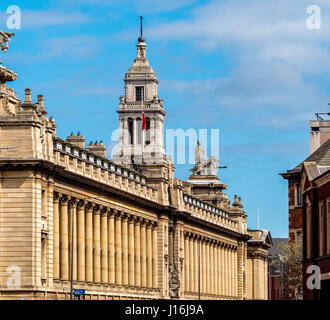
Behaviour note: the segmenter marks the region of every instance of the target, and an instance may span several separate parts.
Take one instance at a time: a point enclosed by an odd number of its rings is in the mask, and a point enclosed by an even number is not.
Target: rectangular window
[[[319,204],[319,217],[318,222],[319,226],[318,230],[319,246],[319,255],[320,257],[323,256],[323,251],[324,237],[323,233],[324,227],[324,214],[323,210],[324,206],[323,207],[323,202],[322,200]]]
[[[311,226],[312,222],[311,215],[311,210],[310,206],[308,206],[306,214],[307,214],[306,225],[306,240],[307,238],[306,245],[306,251],[307,259],[311,258],[312,254],[312,231]]]
[[[42,234],[41,237],[41,278],[42,280],[46,280],[47,278],[47,238],[45,234]]]
[[[300,185],[298,184],[297,183],[295,190],[296,188],[296,206],[301,206],[302,204],[301,189]]]
[[[134,139],[133,124],[133,120],[131,118],[128,120],[128,124],[129,138],[130,144],[133,145],[134,143]]]
[[[144,87],[142,86],[137,86],[136,88],[135,86],[136,92],[136,101],[144,101]]]

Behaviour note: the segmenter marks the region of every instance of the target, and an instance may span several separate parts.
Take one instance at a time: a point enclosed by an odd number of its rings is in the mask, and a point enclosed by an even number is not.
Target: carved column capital
[[[69,204],[70,208],[75,208],[76,207],[78,203],[77,199],[72,197],[69,201]]]
[[[61,194],[61,193],[54,191],[53,193],[53,197],[54,201],[59,202],[62,195]]]
[[[95,205],[93,208],[93,215],[100,215],[100,212],[102,208],[100,205],[96,204]]]
[[[135,219],[135,216],[133,214],[129,214],[128,217],[128,222],[130,223],[134,223]]]
[[[60,194],[60,203],[62,204],[66,204],[66,206],[71,198],[71,196]]]
[[[153,228],[157,228],[158,224],[158,222],[156,221],[152,221],[152,226]]]
[[[78,199],[77,202],[77,207],[78,209],[83,208],[87,206],[88,202],[87,200]]]
[[[100,210],[100,215],[103,216],[107,216],[108,214],[108,208],[103,206],[102,207]]]
[[[93,209],[95,205],[95,203],[87,201],[86,208],[86,210],[90,211],[88,210],[93,210]]]
[[[121,218],[122,214],[122,212],[116,209],[114,211],[114,215],[116,219]]]

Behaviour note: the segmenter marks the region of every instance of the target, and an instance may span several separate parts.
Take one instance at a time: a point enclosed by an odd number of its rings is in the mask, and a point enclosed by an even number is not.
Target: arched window
[[[146,117],[146,143],[147,145],[150,144],[150,118],[148,117]]]
[[[136,127],[137,140],[137,144],[140,145],[142,144],[142,120],[141,118],[137,118],[136,121],[136,125],[137,129]]]
[[[128,124],[129,140],[130,144],[134,144],[134,139],[133,124],[133,120],[132,118],[128,118]]]

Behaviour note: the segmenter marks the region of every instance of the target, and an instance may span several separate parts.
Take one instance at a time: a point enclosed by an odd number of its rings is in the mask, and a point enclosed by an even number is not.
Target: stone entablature
[[[157,190],[154,188],[146,185],[145,176],[142,175],[134,171],[117,164],[105,158],[103,158],[85,149],[80,148],[59,138],[54,138],[54,158],[56,163],[65,166],[67,170],[86,176],[109,185],[135,194],[144,198],[146,198],[152,201],[157,201]],[[87,167],[91,165],[91,169]]]
[[[229,218],[227,213],[223,210],[216,207],[208,204],[204,202],[199,199],[186,194],[184,194],[185,210],[192,215],[204,220],[229,229],[233,230],[238,231],[238,225],[237,221]]]

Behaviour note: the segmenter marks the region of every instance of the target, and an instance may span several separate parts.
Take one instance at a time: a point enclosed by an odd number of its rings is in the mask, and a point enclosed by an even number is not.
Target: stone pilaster
[[[122,285],[122,237],[121,232],[122,234],[121,221],[121,216],[120,212],[116,212],[115,217],[115,283],[118,285]]]
[[[146,243],[147,267],[147,286],[148,288],[152,288],[152,279],[153,275],[152,264],[152,224],[150,220],[147,224],[146,229]]]
[[[152,262],[153,278],[152,282],[153,286],[154,289],[158,288],[158,264],[157,245],[157,236],[158,238],[157,229],[157,224],[155,221],[152,225]]]
[[[142,219],[141,224],[141,285],[142,287],[146,287],[147,285],[147,263],[146,258],[147,260],[146,253],[146,225],[147,221],[144,219]]]
[[[141,220],[139,217],[135,217],[134,222],[134,238],[135,236],[134,243],[134,247],[135,259],[134,263],[135,267],[134,266],[135,272],[135,286],[140,287],[141,285],[141,231],[140,233],[141,227]]]
[[[85,224],[86,230],[85,228],[86,244],[86,256],[85,265],[86,269],[85,278],[87,282],[93,282],[93,210],[96,204],[92,203],[88,203],[86,206],[86,219]]]
[[[109,271],[108,269],[109,274],[108,275],[108,280],[110,284],[114,284],[115,282],[115,222],[114,213],[115,213],[113,209],[111,209],[108,213],[108,265]]]
[[[128,283],[130,286],[134,286],[135,282],[135,272],[134,253],[134,239],[135,241],[134,234],[134,216],[130,215],[128,219]]]
[[[56,192],[54,192],[53,201],[53,242],[54,240],[53,249],[53,275],[54,279],[58,280],[60,277],[60,206],[60,194]]]
[[[69,196],[63,195],[60,200],[60,217],[61,221],[60,226],[60,237],[61,255],[60,253],[61,259],[61,267],[60,272],[61,280],[68,281],[69,279],[69,259],[68,226],[68,202],[70,198]]]
[[[100,242],[100,212],[103,208],[104,207],[98,205],[94,207],[93,214],[93,244],[94,248],[93,253],[93,282],[96,283],[100,283],[101,281],[100,269],[101,265],[101,258],[100,253],[101,249]]]
[[[103,208],[101,211],[101,263],[101,282],[106,284],[107,282],[108,284],[108,208]]]
[[[78,227],[77,232],[77,237],[78,241],[77,248],[77,256],[78,270],[77,277],[78,281],[85,281],[86,272],[85,271],[85,258],[86,260],[85,253],[85,206],[86,206],[88,202],[83,200],[82,200],[78,202],[77,208],[78,212],[77,217],[77,223]]]

